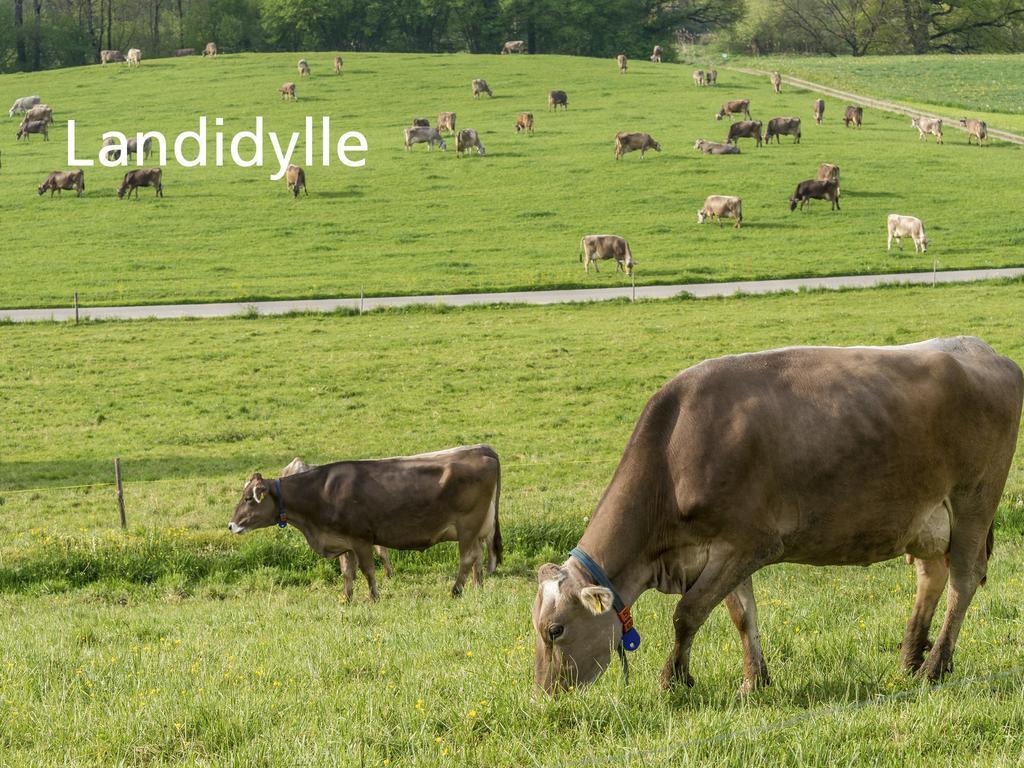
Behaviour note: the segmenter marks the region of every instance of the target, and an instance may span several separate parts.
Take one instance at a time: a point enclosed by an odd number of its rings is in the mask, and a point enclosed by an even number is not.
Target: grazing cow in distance
[[[837,188],[840,186],[840,170],[839,166],[832,164],[824,163],[819,166],[817,172],[816,179],[821,181],[832,180],[836,182]]]
[[[218,50],[217,45],[213,42],[208,42],[205,47],[202,56],[207,57],[205,56],[216,57],[218,54]]]
[[[548,101],[549,111],[552,109],[556,110],[560,106],[567,111],[568,103],[567,93],[565,91],[557,90],[553,90],[549,92]]]
[[[754,138],[758,147],[762,147],[762,123],[759,121],[745,120],[730,125],[727,139],[727,143],[737,144],[739,138]]]
[[[311,74],[309,65],[306,59],[303,58],[298,60],[297,67],[298,73],[300,77],[305,77]]]
[[[517,117],[515,126],[515,130],[517,134],[522,132],[532,134],[534,131],[534,117],[532,112],[522,112]]]
[[[85,188],[84,183],[84,171],[80,169],[75,171],[54,171],[50,173],[44,181],[38,188],[38,195],[41,196],[49,189],[52,198],[54,191],[60,196],[62,190],[75,190],[77,198],[81,196]]]
[[[775,71],[770,74],[770,79],[774,94],[781,94],[781,89],[782,80],[780,72]]]
[[[781,143],[780,135],[790,135],[794,137],[793,143],[800,143],[801,137],[801,121],[799,117],[777,117],[769,120],[765,132],[765,141],[770,142],[771,138],[775,138],[777,143]]]
[[[972,138],[976,139],[979,147],[987,137],[987,125],[985,121],[974,119],[961,118],[958,122],[960,126],[966,129],[968,134],[968,143],[970,144]]]
[[[722,118],[728,115],[731,122],[733,114],[743,114],[748,121],[752,118],[749,112],[749,100],[735,100],[724,103],[719,111],[716,115],[716,120],[722,120]]]
[[[911,125],[919,131],[919,140],[925,140],[927,135],[934,135],[938,144],[942,144],[942,134],[943,120],[923,117],[913,117]]]
[[[823,99],[820,98],[815,100],[813,109],[813,113],[816,124],[821,125],[823,121],[823,117],[825,109],[825,103]]]
[[[489,97],[493,97],[493,94],[485,79],[474,79],[472,82],[472,97],[476,99],[485,92]]]
[[[43,120],[50,125],[54,124],[51,106],[43,104],[37,104],[27,111],[24,116],[23,121]]]
[[[641,132],[621,132],[616,134],[614,155],[616,160],[621,159],[624,154],[633,151],[640,151],[640,160],[644,159],[645,152],[651,149],[661,153],[661,146],[651,135]]]
[[[477,132],[473,129],[461,129],[456,136],[456,156],[460,157],[475,148],[480,156],[485,156],[485,148],[481,141]]]
[[[450,594],[459,596],[471,571],[478,586],[484,579],[483,546],[489,549],[487,572],[492,574],[502,560],[502,543],[498,513],[501,481],[500,461],[493,448],[479,444],[412,456],[325,464],[305,472],[267,481],[257,472],[246,483],[228,529],[237,534],[274,525],[292,525],[301,532],[313,551],[331,560],[352,551],[367,580],[372,601],[378,598],[372,547],[379,545],[391,549],[424,550],[442,541],[459,542],[459,572]]]
[[[446,130],[454,135],[456,123],[456,113],[452,112],[441,112],[438,116],[436,130],[439,132],[443,130]]]
[[[503,45],[502,50],[499,52],[503,55],[512,54],[520,54],[527,53],[528,47],[526,41],[520,40],[513,41],[506,41]]]
[[[795,193],[790,199],[790,211],[796,211],[798,204],[802,211],[806,202],[812,199],[820,199],[829,200],[832,205],[832,210],[840,210],[839,199],[840,194],[838,180],[822,180],[814,179],[800,182],[797,186]]]
[[[446,151],[446,143],[436,128],[415,126],[417,127],[409,127],[404,129],[405,145],[406,150],[410,151],[413,144],[424,143],[428,144],[428,151],[432,151],[435,144],[439,145],[441,151]]]
[[[919,249],[923,253],[927,251],[928,241],[921,220],[915,217],[895,214],[889,214],[887,221],[888,238],[887,250],[891,250],[893,240],[895,239],[898,247],[902,250],[902,238],[907,237],[911,238],[914,244],[915,254]]]
[[[429,119],[425,118],[414,118],[411,123],[412,127],[429,127],[430,123]]]
[[[293,198],[299,198],[300,188],[308,197],[308,189],[304,169],[291,163],[287,168],[285,174],[287,189],[293,194]]]
[[[281,94],[282,100],[290,99],[295,100],[297,99],[296,86],[294,82],[285,82],[279,89],[279,93]]]
[[[12,117],[17,114],[26,112],[36,105],[40,104],[41,98],[37,95],[17,98],[9,111],[9,117]]]
[[[125,57],[120,50],[114,50],[106,49],[100,51],[100,65],[108,63],[117,63],[125,61]]]
[[[704,72],[704,86],[712,86],[716,85],[717,81],[717,70],[711,69]]]
[[[334,57],[333,65],[334,71],[336,75],[342,75],[343,59],[340,55]]]
[[[681,596],[672,616],[675,642],[661,673],[662,688],[695,684],[689,667],[694,637],[723,599],[743,643],[743,694],[770,683],[759,634],[752,574],[773,563],[867,566],[908,553],[917,558],[917,596],[901,644],[902,665],[909,671],[934,682],[953,670],[954,646],[973,595],[984,580],[993,546],[994,521],[1014,457],[1024,396],[1024,375],[1017,364],[975,337],[956,337],[888,347],[795,347],[719,357],[685,369],[653,395],[645,406],[611,480],[566,562],[540,566],[532,619],[536,642],[535,683],[550,695],[592,683],[613,663],[615,647],[636,648],[630,609],[648,589]],[[931,644],[928,629],[948,578],[949,591],[942,628]],[[651,625],[645,637],[660,635]]]
[[[142,51],[137,48],[132,48],[127,51],[126,62],[130,68],[141,66]]]
[[[626,74],[627,72],[628,62],[627,57],[624,53],[620,53],[616,58],[620,74]]]
[[[740,228],[742,220],[742,202],[741,198],[733,196],[711,195],[706,198],[704,205],[698,212],[697,217],[698,223],[702,224],[709,219],[717,219],[720,227],[722,226],[722,217],[734,217],[734,228]]]
[[[197,49],[193,48],[182,48],[175,50],[173,57],[179,57],[190,56],[195,55]]]
[[[859,129],[862,124],[863,112],[863,108],[858,106],[848,105],[845,111],[843,120],[844,126],[848,128],[851,122]]]
[[[155,187],[155,196],[163,197],[162,176],[162,169],[158,168],[148,169],[144,168],[129,171],[125,175],[122,183],[117,192],[119,199],[124,198],[126,192],[130,199],[133,190],[138,200],[138,187]]]
[[[662,63],[663,50],[660,45],[655,45],[650,59],[654,63]]]
[[[596,261],[601,260],[612,259],[616,260],[616,271],[622,270],[628,275],[632,276],[635,264],[628,243],[624,238],[614,235],[587,235],[582,237],[581,242],[580,260],[584,263],[585,272],[589,273],[589,265],[593,264],[596,272],[600,272]]]
[[[705,74],[703,70],[697,70],[693,72],[692,77],[693,81],[696,86],[705,86]]]
[[[128,138],[125,146],[128,159],[133,155],[138,155],[138,138]],[[150,155],[152,150],[152,138],[146,138],[143,145],[143,157],[147,159]],[[108,137],[102,142],[101,147],[116,146],[121,143],[112,137]],[[119,145],[117,150],[107,154],[113,159],[120,159],[121,153],[121,149]]]
[[[709,142],[703,139],[699,139],[694,143],[694,148],[700,151],[704,154],[720,155],[731,154],[740,154],[740,148],[736,145],[727,143],[723,144],[713,142]]]
[[[28,142],[30,134],[40,134],[44,136],[44,141],[48,141],[48,124],[44,118],[39,120],[23,121],[20,126],[16,134],[16,140],[20,140],[24,136]]]

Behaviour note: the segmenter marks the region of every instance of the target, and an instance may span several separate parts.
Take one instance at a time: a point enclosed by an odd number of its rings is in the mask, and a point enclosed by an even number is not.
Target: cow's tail
[[[994,548],[994,521],[990,526],[986,540],[986,566],[989,559],[990,559]],[[980,585],[984,586],[987,581],[987,574],[981,578]]]
[[[585,239],[581,238],[578,254],[579,261],[582,263],[584,260],[584,250],[585,252],[584,240]]]
[[[496,478],[491,503],[491,512],[493,516],[493,528],[492,537],[489,549],[488,574],[493,574],[503,560],[503,543],[500,529],[499,512],[499,504],[501,484],[501,472],[500,459],[496,458],[498,464]]]

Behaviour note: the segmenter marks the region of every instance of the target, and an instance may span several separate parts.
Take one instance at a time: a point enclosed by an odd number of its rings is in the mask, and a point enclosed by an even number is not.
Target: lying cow
[[[661,686],[691,685],[690,654],[694,637],[714,609],[723,600],[743,642],[743,694],[770,682],[759,633],[752,575],[769,564],[868,565],[910,553],[917,559],[918,591],[901,647],[903,667],[933,681],[952,671],[955,642],[975,590],[984,582],[993,545],[994,519],[1014,456],[1024,395],[1024,376],[1018,366],[978,338],[962,337],[891,347],[797,347],[710,359],[681,372],[649,400],[626,447],[618,467],[576,547],[563,564],[542,564],[531,617],[536,639],[536,686],[551,694],[595,681],[612,661],[612,648],[638,643],[629,609],[648,589],[681,596],[672,619],[675,643],[661,673]],[[948,578],[949,594],[941,629],[925,659],[932,616]]]
[[[534,117],[532,112],[522,112],[517,117],[515,126],[515,130],[517,134],[522,132],[532,134],[534,133]]]
[[[294,82],[286,82],[280,86],[279,91],[283,101],[288,99],[297,100],[296,86]]]
[[[456,136],[456,156],[460,157],[469,152],[475,148],[479,156],[485,156],[485,148],[480,139],[476,130],[472,129],[461,129]]]
[[[780,94],[781,92],[782,80],[780,72],[775,71],[770,74],[770,79],[774,94]]]
[[[816,124],[821,125],[822,123],[825,110],[825,104],[824,100],[819,98],[814,101],[813,113]]]
[[[913,240],[915,253],[919,250],[923,253],[927,251],[928,240],[923,227],[921,220],[915,217],[895,214],[889,214],[887,221],[888,238],[887,250],[891,250],[893,240],[895,239],[898,247],[902,250],[902,239],[907,236]]]
[[[844,127],[849,127],[851,123],[858,129],[862,126],[863,108],[858,106],[848,105],[846,108],[843,119]]]
[[[567,92],[559,90],[553,90],[549,92],[548,101],[549,110],[556,109],[560,106],[565,110],[567,110],[568,104]]]
[[[207,57],[205,56],[216,57],[218,54],[218,48],[214,42],[208,42],[205,47],[202,56]]]
[[[9,117],[13,117],[17,114],[26,112],[41,102],[41,98],[37,95],[17,98],[9,111]]]
[[[338,559],[339,569],[344,578],[344,593],[347,601],[351,601],[353,591],[356,565],[357,560],[353,553],[347,552],[340,555]],[[295,457],[287,466],[282,469],[280,474],[282,478],[316,469],[321,465],[306,464],[300,457]],[[394,576],[394,572],[387,548],[377,545],[372,548],[381,561],[388,579]]]
[[[433,151],[434,145],[437,144],[441,151],[446,151],[446,144],[444,140],[437,129],[428,126],[424,127],[420,126],[408,127],[404,129],[405,148],[408,152],[414,144],[421,143],[426,143],[428,146],[428,151]]]
[[[100,50],[100,64],[113,63],[125,62],[125,57],[120,50]]]
[[[333,64],[334,73],[341,76],[343,67],[343,59],[340,55],[334,57]]]
[[[703,70],[697,70],[693,72],[692,77],[693,81],[696,86],[705,86],[705,74]]]
[[[777,143],[781,143],[780,135],[790,135],[794,137],[793,143],[800,143],[801,137],[801,119],[798,117],[777,117],[769,120],[765,133],[765,141],[770,142],[771,138],[775,138]]]
[[[126,62],[130,68],[140,67],[141,63],[142,53],[140,49],[136,48],[132,48],[128,50],[126,57]]]
[[[628,242],[624,238],[613,235],[585,235],[581,240],[580,260],[584,263],[585,272],[589,273],[589,266],[593,264],[595,271],[599,272],[597,261],[611,259],[616,260],[616,271],[622,270],[628,275],[632,275],[635,265]]]
[[[727,143],[733,144],[737,144],[739,138],[754,138],[758,147],[762,147],[762,123],[758,121],[744,120],[730,125],[727,139]]]
[[[731,154],[741,154],[738,145],[709,142],[703,139],[698,139],[695,143],[694,148],[700,151],[704,154],[720,155]]]
[[[660,45],[655,45],[650,59],[654,63],[662,63],[663,50]]]
[[[117,193],[119,199],[124,198],[126,191],[129,198],[134,190],[136,199],[138,199],[138,188],[143,187],[154,187],[155,196],[163,198],[162,175],[162,169],[158,168],[148,169],[144,168],[129,171],[125,175]]]
[[[451,134],[455,134],[456,118],[456,113],[452,112],[443,112],[438,114],[436,130],[439,132],[446,129]]]
[[[716,120],[722,120],[722,117],[729,116],[731,122],[733,114],[743,114],[748,121],[752,118],[749,112],[749,100],[737,100],[729,101],[724,104],[716,115]]]
[[[293,198],[297,199],[299,197],[300,189],[308,196],[308,191],[304,169],[291,163],[287,168],[285,174],[287,189],[293,194]]]
[[[817,171],[816,179],[821,181],[830,180],[835,180],[838,189],[840,185],[840,170],[839,166],[827,163],[823,163],[819,167]]]
[[[968,132],[968,142],[970,145],[972,137],[976,140],[979,146],[987,137],[987,125],[985,121],[974,119],[961,118],[958,124]]]
[[[717,70],[713,69],[705,71],[704,76],[704,86],[714,86],[717,81]]]
[[[44,136],[44,141],[48,141],[48,125],[45,119],[23,121],[16,134],[16,139],[19,140],[24,136],[28,142],[30,134],[40,134]]]
[[[712,195],[707,197],[702,208],[697,215],[698,223],[704,223],[707,219],[715,220],[716,218],[721,228],[723,217],[732,217],[734,221],[734,228],[740,228],[742,220],[742,202],[741,198],[733,196]]]
[[[943,120],[923,117],[913,117],[911,125],[919,131],[919,140],[925,140],[928,135],[935,135],[937,144],[943,144],[943,139],[942,134]]]
[[[520,54],[527,53],[528,47],[526,41],[520,40],[513,41],[506,41],[503,45],[502,50],[499,52],[503,55],[512,54]]]
[[[615,148],[614,155],[616,160],[621,159],[624,154],[633,151],[639,151],[641,160],[644,158],[645,152],[652,149],[660,153],[661,151],[661,145],[648,134],[641,132],[621,132],[616,134],[615,139]]]
[[[789,199],[791,212],[796,210],[798,205],[802,211],[805,204],[811,199],[818,199],[829,200],[832,205],[832,210],[840,210],[839,199],[839,186],[838,181],[813,179],[800,182],[793,196]]]
[[[472,94],[473,98],[478,99],[485,92],[489,97],[493,97],[493,94],[485,79],[474,79],[472,82]]]
[[[75,190],[77,198],[81,196],[85,188],[84,183],[84,171],[80,169],[75,171],[52,171],[38,188],[38,195],[42,196],[48,189],[52,197],[55,190],[60,197],[62,190]]]
[[[237,534],[263,527],[291,524],[301,532],[312,549],[322,556],[333,559],[352,551],[367,580],[372,600],[378,599],[373,552],[374,545],[406,550],[424,550],[442,541],[459,542],[459,570],[450,594],[459,596],[471,571],[478,586],[483,582],[483,545],[489,546],[487,573],[492,574],[503,558],[498,510],[500,493],[500,461],[490,446],[477,445],[418,455],[370,461],[344,461],[322,465],[303,473],[266,481],[258,472],[246,483],[228,529]]]
[[[306,77],[311,75],[310,67],[307,60],[302,58],[297,61],[297,69],[299,77]]]
[[[627,74],[628,62],[627,57],[624,53],[620,53],[616,58],[616,59],[620,74]]]

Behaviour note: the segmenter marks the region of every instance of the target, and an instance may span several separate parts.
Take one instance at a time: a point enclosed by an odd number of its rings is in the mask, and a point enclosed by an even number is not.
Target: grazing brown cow
[[[480,139],[475,129],[461,129],[456,136],[456,156],[460,157],[476,148],[479,156],[485,156],[485,148]]]
[[[662,63],[663,50],[660,45],[655,45],[650,59],[654,63]]]
[[[716,85],[717,81],[717,70],[711,69],[704,72],[704,86],[712,86]]]
[[[298,60],[297,67],[298,73],[300,77],[305,77],[311,74],[309,65],[306,59],[303,58]]]
[[[338,75],[342,74],[343,62],[343,57],[339,56],[334,57],[333,65],[335,74]]]
[[[633,620],[628,609],[648,589],[681,596],[672,618],[675,642],[661,674],[661,686],[693,685],[689,660],[694,637],[717,604],[724,601],[743,643],[743,694],[770,682],[759,635],[752,575],[769,564],[868,565],[910,553],[917,559],[917,593],[902,645],[902,665],[920,676],[936,681],[951,671],[955,644],[971,599],[985,578],[993,544],[993,523],[1016,448],[1024,390],[1024,377],[1018,365],[975,337],[957,337],[889,347],[798,347],[722,357],[689,367],[661,388],[646,404],[611,481],[568,561],[540,566],[532,620],[536,638],[535,684],[550,694],[592,682],[607,668]],[[930,623],[948,578],[949,594],[941,630],[925,659]],[[639,639],[631,631],[627,648]]]
[[[742,220],[742,202],[741,198],[733,196],[712,195],[707,197],[702,208],[697,215],[698,223],[703,223],[709,219],[717,219],[720,227],[722,226],[722,217],[731,217],[735,219],[734,228],[740,228]]]
[[[851,122],[859,129],[862,125],[863,111],[863,107],[850,105],[846,107],[843,120],[844,126],[848,128]]]
[[[75,171],[52,171],[38,188],[38,195],[41,196],[49,189],[52,198],[54,191],[60,196],[62,190],[75,190],[77,198],[81,196],[85,188],[84,183],[84,171],[80,169]]]
[[[280,86],[279,91],[283,100],[291,99],[296,100],[297,99],[296,86],[294,82],[286,82]]]
[[[628,62],[627,57],[624,53],[620,53],[616,58],[620,74],[626,74],[627,72]]]
[[[411,123],[412,127],[430,127],[430,123],[429,119],[425,118],[414,118]]]
[[[765,132],[765,141],[770,142],[771,138],[775,138],[777,143],[781,143],[780,135],[790,135],[794,137],[793,143],[800,143],[801,137],[801,119],[798,117],[777,117],[769,120]]]
[[[928,134],[935,135],[937,144],[942,144],[942,134],[943,120],[940,118],[912,117],[912,127],[916,128],[919,132],[919,140],[925,140]]]
[[[693,81],[696,86],[705,86],[705,74],[703,70],[697,70],[693,72],[692,77]]]
[[[439,132],[446,129],[450,134],[454,134],[456,129],[456,113],[452,112],[442,112],[438,114],[436,129]]]
[[[774,94],[779,94],[781,91],[782,78],[779,72],[776,71],[771,73],[770,78],[771,83],[773,90]]]
[[[16,134],[16,140],[20,140],[24,136],[28,142],[31,134],[40,134],[44,136],[44,141],[48,141],[48,122],[44,119],[36,120],[24,120],[21,124]]]
[[[178,57],[191,56],[196,54],[196,48],[182,48],[175,50],[173,56]]]
[[[291,524],[301,532],[314,552],[333,560],[345,552],[354,552],[375,601],[378,597],[372,548],[377,544],[391,549],[424,550],[442,541],[459,542],[459,572],[450,594],[459,596],[471,571],[478,586],[483,582],[483,545],[489,548],[487,572],[492,574],[503,558],[498,510],[500,493],[500,464],[498,456],[488,445],[458,447],[433,453],[368,461],[345,461],[322,465],[307,472],[267,481],[257,472],[246,484],[228,529],[237,534],[277,524]]]
[[[798,205],[802,211],[806,202],[812,199],[820,199],[829,200],[832,205],[832,210],[840,210],[839,199],[840,193],[838,181],[813,179],[803,181],[799,183],[794,194],[789,200],[791,212],[796,210]]]
[[[552,109],[556,110],[560,106],[567,111],[568,103],[567,93],[565,91],[557,90],[553,90],[549,92],[548,101],[549,111]]]
[[[54,124],[52,108],[44,104],[37,104],[27,111],[24,116],[22,122],[41,120],[50,125]]]
[[[839,166],[827,163],[823,163],[819,167],[817,171],[816,179],[821,181],[832,180],[836,182],[837,188],[840,186],[840,170]]]
[[[987,125],[985,121],[974,119],[961,118],[958,122],[960,126],[966,129],[968,134],[968,143],[970,144],[973,137],[979,146],[987,139]]]
[[[125,62],[125,56],[121,51],[105,49],[100,51],[100,64],[121,62]]]
[[[762,123],[759,121],[745,120],[730,125],[727,139],[727,143],[737,144],[739,138],[754,138],[758,147],[762,146]]]
[[[156,196],[163,197],[162,176],[162,169],[158,168],[150,169],[143,168],[129,171],[125,175],[117,193],[119,199],[124,198],[126,192],[130,199],[133,190],[138,200],[138,188],[154,186]]]
[[[486,93],[489,97],[493,97],[493,94],[486,80],[478,79],[474,79],[472,82],[472,94],[474,99],[479,98],[481,94]]]
[[[503,55],[512,54],[527,54],[528,48],[526,41],[520,40],[516,40],[514,41],[506,41],[503,45],[502,50],[499,52]]]
[[[813,113],[816,124],[821,125],[823,121],[823,117],[825,109],[825,104],[824,100],[819,98],[814,101]]]
[[[616,271],[622,270],[628,275],[632,275],[635,264],[628,243],[624,238],[614,235],[585,235],[581,240],[580,260],[584,263],[585,272],[589,273],[589,266],[593,264],[596,272],[600,272],[596,261],[601,260],[612,259],[616,260]]]
[[[515,127],[516,134],[523,132],[531,134],[534,133],[534,117],[532,112],[522,112],[517,117]]]
[[[107,137],[102,143],[101,147],[118,146],[117,150],[108,153],[112,159],[119,160],[121,156],[120,142],[112,137]],[[138,142],[137,137],[133,138],[129,138],[126,143],[126,152],[129,159],[134,155],[138,155]],[[146,138],[143,144],[143,154],[144,158],[148,159],[152,151],[152,138]]]
[[[616,160],[621,159],[624,154],[633,151],[639,150],[640,154],[640,160],[644,159],[645,152],[651,149],[661,153],[661,145],[648,134],[641,132],[621,132],[616,134],[615,139],[615,148],[614,155]]]
[[[713,142],[709,142],[703,139],[699,139],[694,143],[694,148],[700,151],[704,154],[720,155],[731,154],[740,154],[740,148],[736,145],[727,143],[723,144]]]
[[[218,50],[217,45],[213,42],[208,42],[205,47],[202,56],[207,57],[205,56],[216,57],[218,54]]]
[[[293,194],[293,198],[299,198],[300,188],[308,197],[308,191],[304,169],[291,163],[287,168],[285,174],[287,189]]]
[[[720,110],[716,115],[716,120],[720,120],[724,117],[728,115],[731,122],[733,114],[743,114],[748,121],[752,118],[749,112],[749,100],[737,100],[729,101],[723,104]]]

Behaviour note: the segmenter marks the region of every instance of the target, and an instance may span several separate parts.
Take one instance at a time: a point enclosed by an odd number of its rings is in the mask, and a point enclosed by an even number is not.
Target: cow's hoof
[[[684,677],[676,672],[667,670],[663,670],[660,683],[663,690],[670,690],[679,686],[680,683],[684,683],[687,687],[691,688],[696,684],[693,678],[688,672]]]
[[[451,589],[451,597],[456,598],[461,597],[463,591],[462,587],[456,586]]]

